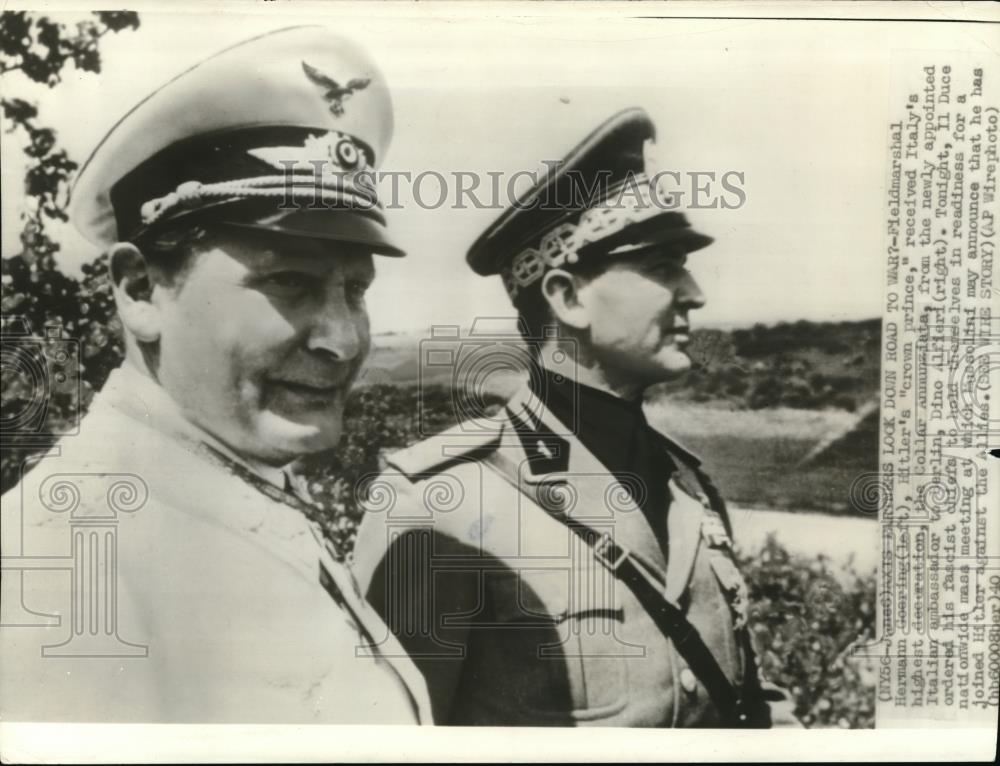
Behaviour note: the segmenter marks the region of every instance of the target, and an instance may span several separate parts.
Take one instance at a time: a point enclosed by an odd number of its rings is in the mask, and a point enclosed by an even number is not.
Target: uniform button
[[[697,684],[696,678],[693,672],[688,668],[683,668],[680,672],[679,677],[682,688],[688,693],[692,693],[695,691]]]

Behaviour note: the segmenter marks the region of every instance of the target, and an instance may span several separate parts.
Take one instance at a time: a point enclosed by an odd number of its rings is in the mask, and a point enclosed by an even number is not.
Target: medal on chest
[[[701,527],[701,536],[707,550],[710,565],[723,591],[732,612],[735,630],[739,630],[747,626],[749,606],[748,586],[733,559],[733,546],[721,517],[718,513],[706,507]]]

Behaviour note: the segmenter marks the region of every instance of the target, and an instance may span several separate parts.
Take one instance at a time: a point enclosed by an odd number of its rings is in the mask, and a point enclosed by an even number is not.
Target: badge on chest
[[[739,630],[746,626],[748,619],[749,600],[748,595],[748,587],[733,559],[733,545],[722,519],[718,513],[706,507],[701,527],[701,536],[707,551],[710,565],[724,593],[732,611],[735,629]]]

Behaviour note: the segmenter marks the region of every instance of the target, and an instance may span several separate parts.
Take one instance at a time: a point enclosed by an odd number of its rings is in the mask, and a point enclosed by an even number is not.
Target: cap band
[[[645,175],[631,176],[633,182],[617,187],[617,196],[613,204],[607,200],[583,211],[577,224],[563,223],[548,231],[541,239],[539,246],[525,248],[512,259],[509,266],[499,270],[510,298],[515,298],[519,291],[539,280],[547,270],[561,267],[566,263],[573,264],[578,261],[580,248],[598,243],[621,232],[631,225],[662,215],[672,207],[672,198],[662,193],[658,187],[653,190]],[[623,201],[630,196],[631,201]]]
[[[183,209],[194,210],[211,201],[253,199],[279,199],[290,208],[300,207],[302,202],[329,207],[344,207],[372,212],[384,223],[380,205],[372,188],[358,186],[351,178],[323,177],[310,180],[299,175],[298,178],[272,175],[206,184],[196,181],[190,181],[180,184],[175,191],[143,203],[140,209],[141,224],[149,228],[162,218]]]

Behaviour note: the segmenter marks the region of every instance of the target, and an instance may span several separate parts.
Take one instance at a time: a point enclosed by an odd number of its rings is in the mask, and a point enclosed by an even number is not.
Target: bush
[[[754,386],[748,398],[748,403],[751,409],[761,409],[777,406],[781,401],[783,390],[783,385],[781,380],[776,377],[770,376],[759,379]]]
[[[751,600],[751,625],[766,676],[791,691],[796,701],[796,712],[807,726],[873,726],[874,706],[874,682],[865,676],[865,668],[848,655],[853,641],[873,634],[875,580],[853,577],[849,586],[839,583],[822,558],[812,562],[792,557],[772,539],[759,554],[740,561],[749,583]],[[345,558],[349,558],[362,514],[360,501],[368,481],[384,467],[384,454],[412,443],[424,435],[418,415],[418,388],[379,385],[354,390],[348,402],[343,441],[336,452],[312,456],[302,466],[318,508],[314,516]],[[427,387],[423,399],[424,426],[439,430],[452,425],[457,418],[451,392],[442,386]],[[37,446],[3,452],[3,476],[8,487],[15,482],[18,461],[42,448]],[[59,405],[53,408],[49,428],[58,428],[62,416]],[[503,402],[496,396],[485,402],[491,412]]]
[[[5,437],[0,465],[0,494],[17,482],[21,461],[44,449],[44,442],[54,443],[60,435],[76,426],[77,414],[85,410],[95,392],[101,388],[112,370],[122,362],[123,351],[113,298],[106,274],[105,257],[84,266],[81,280],[64,275],[52,259],[31,259],[18,255],[0,261],[3,289],[0,298],[4,338],[4,363],[0,386],[4,425],[10,432]],[[55,395],[32,372],[46,369],[43,349],[52,349],[59,341],[45,340],[46,327],[57,327],[62,338],[71,340],[78,366],[71,374],[80,384]],[[18,415],[41,403],[40,396],[45,398],[42,422],[32,422],[29,427],[14,427]]]
[[[813,560],[792,556],[771,537],[759,552],[739,559],[748,583],[751,602],[750,625],[766,677],[790,691],[795,701],[795,713],[806,726],[873,727],[875,702],[874,671],[865,659],[853,658],[850,650],[856,643],[874,638],[875,576],[860,577],[851,570],[835,573],[824,556]],[[322,501],[321,521],[345,558],[349,558],[362,514],[359,501],[368,478],[382,468],[381,455],[422,438],[417,417],[417,387],[373,386],[353,393],[345,425],[345,437],[336,459],[314,458],[310,484],[315,498]],[[426,389],[423,410],[429,422],[443,428],[453,425],[457,418],[450,390],[437,386]],[[500,398],[493,397],[491,408],[501,404]]]
[[[841,573],[840,579],[830,570],[828,560],[822,556],[812,561],[792,556],[771,537],[757,555],[741,557],[741,565],[748,582],[750,593],[750,624],[765,676],[790,691],[796,703],[795,712],[807,727],[836,726],[847,728],[873,728],[875,705],[875,670],[869,658],[851,656],[853,647],[875,639],[875,576],[860,577],[850,569]]]
[[[874,681],[864,663],[850,657],[852,641],[873,634],[874,579],[851,577],[847,586],[836,579],[823,558],[813,562],[793,558],[772,540],[759,555],[742,561],[751,591],[751,623],[766,675],[793,693],[797,713],[808,726],[873,726]],[[344,438],[336,453],[313,456],[303,466],[318,507],[315,516],[346,558],[352,550],[366,481],[383,467],[383,453],[407,446],[427,433],[445,429],[456,422],[459,408],[463,417],[474,415],[467,402],[457,407],[450,388],[426,385],[421,395],[417,386],[375,385],[354,390],[347,405]],[[80,342],[80,396],[52,398],[38,436],[48,435],[52,441],[74,424],[76,409],[85,410],[91,396],[121,359],[122,351],[103,260],[87,267],[81,281],[63,275],[50,263],[17,257],[3,260],[3,313],[25,317],[25,331],[38,336],[47,322],[57,320],[69,336]],[[788,400],[791,389],[806,402],[806,389],[777,374],[776,360],[762,360],[750,371],[730,359],[720,336],[711,336],[704,358],[711,364],[693,372],[700,385],[694,391],[700,399],[724,392],[745,397],[750,407],[768,407]],[[7,491],[17,480],[21,460],[46,449],[34,439],[22,443],[15,437],[5,441],[0,468],[0,490]],[[35,394],[27,380],[5,366],[0,389],[5,415],[22,410]],[[818,397],[844,407],[855,406],[847,379],[810,378],[813,392],[822,384]],[[766,328],[754,328],[744,340],[756,342],[758,353],[775,341]],[[503,404],[501,398],[487,396],[476,404],[487,415]],[[808,339],[801,327],[787,326],[778,334],[790,332],[800,345]],[[869,345],[877,350],[878,336],[874,327]]]
[[[750,625],[766,676],[789,691],[795,700],[795,713],[808,726],[873,727],[875,701],[874,672],[867,660],[851,657],[851,647],[874,637],[875,576],[860,577],[851,570],[835,573],[824,556],[813,560],[792,556],[771,537],[759,553],[739,559],[749,585],[751,602]],[[417,387],[374,386],[352,394],[344,441],[337,460],[314,466],[311,484],[315,496],[323,501],[322,523],[338,544],[342,555],[349,559],[362,513],[358,502],[365,485],[364,478],[380,470],[382,453],[410,444],[421,437],[417,416]],[[424,412],[430,423],[446,428],[457,420],[451,393],[446,387],[431,387],[424,394]],[[502,402],[493,398],[491,409]]]
[[[76,165],[56,143],[54,131],[36,123],[37,109],[23,100],[4,98],[3,116],[28,134],[27,219],[21,238],[25,252],[2,260],[0,310],[5,317],[24,319],[19,334],[41,335],[45,325],[54,322],[79,345],[79,390],[48,397],[43,419],[29,435],[5,438],[0,466],[0,495],[16,483],[21,463],[72,428],[110,372],[121,362],[123,351],[104,258],[84,266],[82,280],[62,273],[53,257],[60,247],[46,235],[45,222],[65,221],[65,193]],[[771,540],[759,557],[743,561],[753,600],[751,622],[766,673],[795,693],[798,711],[807,725],[872,726],[874,702],[873,684],[862,665],[849,658],[848,650],[856,635],[871,635],[875,581],[857,578],[846,588],[831,575],[824,560],[811,563],[793,558]],[[805,374],[809,363],[803,360],[783,369],[785,354],[818,348],[829,354],[861,349],[845,366],[862,368],[857,377],[820,389],[816,397],[799,390],[792,399],[800,406],[854,406],[854,393],[877,392],[881,320],[857,323],[823,324],[800,322],[731,332],[711,330],[697,332],[691,348],[696,365],[688,395],[705,401],[724,394],[741,406],[768,407],[785,400],[786,376]],[[313,456],[303,465],[318,503],[316,515],[345,556],[351,551],[360,514],[359,498],[367,478],[381,469],[383,452],[408,445],[425,432],[444,429],[457,420],[452,391],[442,386],[424,388],[421,399],[415,387],[373,386],[355,391],[348,403],[344,441],[335,454]],[[131,12],[97,12],[74,30],[22,11],[3,14],[2,70],[19,70],[37,83],[53,87],[69,61],[80,71],[100,71],[98,40],[105,33],[139,27],[138,15]],[[4,426],[37,403],[38,385],[5,360],[0,386]],[[476,404],[485,414],[495,411],[502,401],[488,396]],[[37,367],[45,367],[42,346],[37,346],[39,356],[23,359]]]

